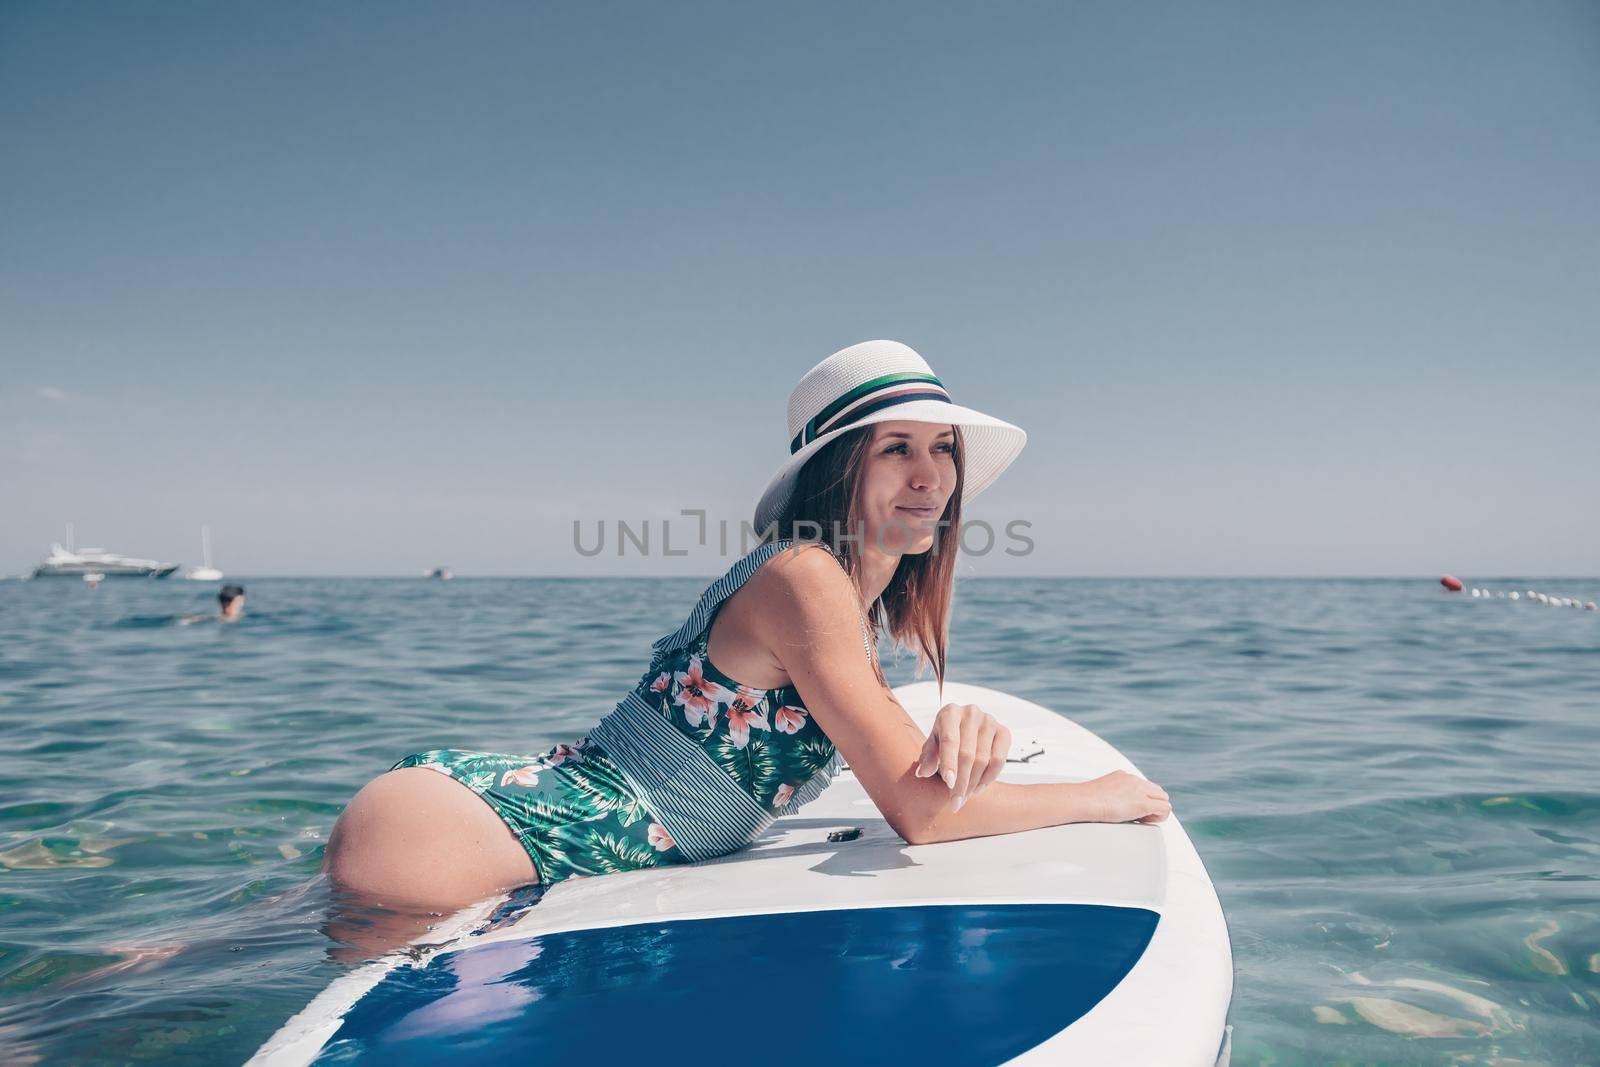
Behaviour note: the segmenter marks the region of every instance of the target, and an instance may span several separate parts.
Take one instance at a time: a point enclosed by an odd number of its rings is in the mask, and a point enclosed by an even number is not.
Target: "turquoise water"
[[[1429,580],[974,580],[958,587],[950,676],[1040,701],[1098,731],[1167,788],[1215,881],[1230,923],[1236,958],[1236,1064],[1600,1062],[1600,613],[1447,595]],[[238,1063],[344,967],[330,960],[320,850],[343,802],[405,753],[444,745],[532,752],[585,731],[644,670],[649,641],[679,626],[704,580],[260,580],[249,581],[249,614],[237,625],[175,626],[173,615],[205,609],[215,589],[176,582],[0,582],[0,1060]],[[1487,581],[1491,587],[1600,599],[1600,581]],[[910,657],[887,665],[892,683],[913,680]]]

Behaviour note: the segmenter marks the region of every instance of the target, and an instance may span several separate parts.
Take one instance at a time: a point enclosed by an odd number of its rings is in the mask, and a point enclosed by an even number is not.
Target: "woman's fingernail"
[[[942,772],[941,776],[948,788],[953,789],[956,778],[955,772],[951,769],[947,769]]]
[[[957,796],[953,803],[953,811],[959,811],[964,804],[966,797],[964,796]]]

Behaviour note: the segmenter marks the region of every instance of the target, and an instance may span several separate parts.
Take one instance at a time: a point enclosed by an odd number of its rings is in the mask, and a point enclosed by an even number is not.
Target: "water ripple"
[[[1237,963],[1235,1063],[1579,1063],[1600,1061],[1600,794],[1595,783],[1600,615],[1445,596],[1432,583],[1388,581],[962,581],[953,618],[951,678],[1006,689],[1072,716],[1116,744],[1170,791],[1228,910]],[[0,583],[0,776],[26,787],[0,803],[0,1043],[14,1061],[238,1063],[335,974],[317,871],[329,827],[354,790],[405,754],[441,745],[532,752],[587,728],[639,677],[652,640],[676,627],[705,582],[283,580],[251,581],[251,613],[238,626],[178,626],[179,615],[208,609],[209,590],[184,583],[108,583],[94,593],[62,583]],[[912,658],[885,656],[891,682],[911,681]],[[1600,582],[1567,581],[1568,595],[1600,598]]]

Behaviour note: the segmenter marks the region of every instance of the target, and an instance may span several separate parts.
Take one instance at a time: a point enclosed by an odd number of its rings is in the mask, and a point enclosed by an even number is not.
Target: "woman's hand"
[[[1168,794],[1159,786],[1145,779],[1122,770],[1118,770],[1084,783],[1089,802],[1090,821],[1107,823],[1136,821],[1146,823],[1156,823],[1165,820],[1172,811]]]
[[[1012,740],[1010,730],[976,706],[951,703],[941,708],[924,745],[915,773],[920,778],[938,774],[953,794],[952,810],[959,811],[968,798],[989,785],[1003,770]]]

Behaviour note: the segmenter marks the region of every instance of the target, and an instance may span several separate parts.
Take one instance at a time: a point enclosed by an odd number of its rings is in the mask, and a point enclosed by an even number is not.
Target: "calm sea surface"
[[[1446,594],[1428,580],[973,580],[958,585],[950,678],[1000,688],[1054,708],[1100,733],[1167,788],[1217,885],[1234,937],[1236,1063],[1600,1063],[1600,613]],[[586,730],[645,669],[649,642],[680,625],[705,580],[249,580],[249,613],[238,625],[175,625],[176,614],[210,609],[216,588],[181,582],[0,581],[0,1061],[239,1063],[343,968],[329,960],[319,863],[329,828],[351,794],[406,753],[439,746],[534,752]],[[1506,579],[1488,586],[1598,599],[1600,582]],[[889,668],[894,684],[914,679],[910,658]]]

